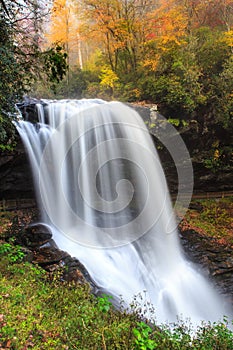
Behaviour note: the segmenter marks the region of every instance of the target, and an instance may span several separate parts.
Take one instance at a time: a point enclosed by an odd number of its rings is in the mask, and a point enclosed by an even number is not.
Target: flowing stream
[[[54,239],[59,248],[78,258],[85,266],[98,286],[118,299],[122,298],[128,306],[136,295],[140,295],[145,303],[145,298],[154,306],[157,322],[174,322],[179,317],[191,319],[193,324],[202,320],[217,321],[227,314],[227,304],[214,290],[208,281],[184,258],[180,244],[165,178],[156,150],[146,127],[140,116],[129,107],[117,102],[108,102],[97,100],[80,100],[44,101],[44,105],[37,104],[39,119],[37,125],[21,119],[16,125],[29,155],[39,204],[41,209],[43,223],[50,227]],[[148,307],[144,311],[149,318]]]

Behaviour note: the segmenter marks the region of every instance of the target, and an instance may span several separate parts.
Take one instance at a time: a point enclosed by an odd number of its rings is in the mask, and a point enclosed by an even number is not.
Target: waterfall
[[[71,100],[53,101],[45,100],[43,105],[38,105],[39,119],[37,125],[21,119],[17,124],[17,128],[28,152],[34,177],[35,186],[44,224],[49,226],[58,247],[79,259],[85,266],[97,284],[116,299],[122,298],[126,305],[130,305],[135,295],[143,294],[154,307],[157,322],[173,322],[177,320],[177,316],[190,319],[194,324],[203,320],[217,321],[227,314],[226,310],[227,306],[205,278],[184,258],[179,240],[165,177],[155,147],[144,123],[136,111],[125,105],[118,102],[108,102],[97,100]]]

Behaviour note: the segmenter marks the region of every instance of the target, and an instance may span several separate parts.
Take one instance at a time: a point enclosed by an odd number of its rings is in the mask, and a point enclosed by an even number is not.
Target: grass
[[[119,348],[126,349],[131,347],[129,334],[133,330],[129,329],[135,324],[131,315],[123,315],[119,312],[114,311],[112,307],[110,307],[105,298],[97,298],[89,293],[89,289],[87,285],[82,286],[71,283],[61,283],[59,276],[55,276],[52,282],[49,280],[46,274],[43,270],[28,263],[22,263],[11,264],[5,256],[1,261],[1,281],[0,285],[1,295],[0,304],[2,312],[1,317],[1,346],[6,346],[12,349],[25,349],[29,348],[38,349],[90,349]]]
[[[78,349],[82,350],[89,349],[136,349],[140,350],[155,349],[218,349],[224,350],[233,348],[233,333],[226,327],[227,321],[213,325],[208,324],[200,326],[194,338],[192,337],[188,325],[181,322],[176,324],[171,331],[168,325],[158,326],[141,321],[133,308],[131,313],[114,309],[108,296],[95,297],[89,293],[88,285],[78,285],[74,283],[60,282],[59,275],[55,275],[52,281],[48,277],[47,273],[42,269],[27,262],[21,262],[13,263],[8,257],[8,253],[1,254],[0,270],[1,274],[0,289],[1,293],[0,306],[1,311],[0,318],[0,343],[1,349],[33,349],[37,350],[49,349]]]
[[[19,246],[13,244],[13,240],[5,242],[3,238],[0,242],[0,349],[24,350],[28,349],[41,350],[46,349],[51,350],[55,349],[104,350],[130,349],[135,350],[169,349],[180,350],[192,349],[199,350],[233,350],[233,334],[227,326],[227,319],[215,324],[208,323],[200,325],[194,334],[192,325],[181,320],[173,325],[158,325],[143,318],[143,311],[139,315],[137,303],[133,303],[130,310],[116,310],[112,305],[110,296],[104,295],[96,297],[91,294],[88,285],[82,285],[72,282],[61,282],[59,271],[51,276],[41,268],[37,266],[24,261],[24,255]],[[201,201],[201,211],[199,211],[200,223],[208,222],[207,228],[218,226],[217,234],[228,235],[229,217],[229,208],[232,208],[232,202],[228,200],[217,201]],[[12,219],[11,214],[2,215],[3,231],[12,229],[9,223]],[[193,224],[198,225],[198,219],[191,215],[192,209],[188,213]],[[216,231],[209,229],[209,234],[213,235]],[[217,206],[222,208],[217,210]]]
[[[183,227],[191,228],[207,236],[213,237],[217,239],[221,243],[233,245],[233,197],[227,197],[229,198],[212,199],[196,200],[192,201],[193,206],[190,206],[199,209],[190,209],[188,210],[182,223],[181,224],[181,228]]]

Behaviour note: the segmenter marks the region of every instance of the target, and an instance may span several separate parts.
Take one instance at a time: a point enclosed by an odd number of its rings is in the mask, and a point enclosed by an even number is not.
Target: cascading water
[[[58,246],[80,260],[86,267],[97,285],[113,295],[117,299],[120,295],[128,306],[135,296],[145,291],[149,301],[155,306],[157,322],[175,322],[178,316],[191,319],[194,324],[202,320],[217,321],[227,314],[224,303],[209,284],[182,255],[165,179],[154,145],[141,117],[132,109],[120,103],[114,102],[108,103],[101,100],[63,101],[45,101],[45,106],[38,105],[39,117],[38,125],[23,121],[17,122],[17,128],[28,151],[33,171],[38,200],[40,204],[43,222],[50,227],[55,241]]]

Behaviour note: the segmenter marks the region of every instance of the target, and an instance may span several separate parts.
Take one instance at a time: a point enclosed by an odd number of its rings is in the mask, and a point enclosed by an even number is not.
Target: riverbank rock
[[[180,233],[181,242],[187,259],[188,260],[194,263],[201,273],[208,277],[218,290],[222,294],[233,304],[233,256],[232,247],[224,244],[220,244],[219,241],[214,238],[205,236],[204,234],[201,234],[192,229],[188,229],[182,230],[181,228]]]
[[[90,289],[95,295],[99,289],[89,274],[85,267],[77,258],[71,257],[68,253],[57,248],[55,242],[52,240],[43,245],[45,246],[37,247],[33,250],[33,258],[32,263],[36,264],[40,266],[50,273],[52,280],[56,275],[60,281],[66,281],[70,282],[72,281],[79,284],[88,284],[90,287]]]
[[[41,246],[43,246],[50,242],[52,238],[52,234],[46,226],[39,224],[35,224],[37,225],[30,225],[25,227],[22,234],[21,235],[22,244],[27,246],[31,248]]]
[[[20,227],[15,238],[15,244],[20,244],[25,255],[25,261],[28,261],[40,266],[48,272],[53,279],[55,275],[62,281],[73,281],[80,284],[89,284],[91,290],[96,294],[99,289],[91,277],[83,264],[76,258],[72,257],[66,252],[59,249],[53,239],[50,230],[46,226],[39,224],[33,224]],[[9,235],[8,239],[10,239]]]

